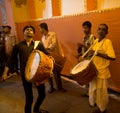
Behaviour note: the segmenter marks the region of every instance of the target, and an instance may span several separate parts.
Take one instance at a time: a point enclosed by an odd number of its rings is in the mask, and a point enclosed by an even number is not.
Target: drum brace
[[[34,49],[36,49],[40,41],[35,41],[34,45]]]

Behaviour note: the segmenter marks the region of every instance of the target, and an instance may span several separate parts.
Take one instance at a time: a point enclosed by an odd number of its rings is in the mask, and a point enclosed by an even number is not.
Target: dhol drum
[[[38,50],[34,50],[30,55],[27,62],[25,70],[25,76],[27,81],[36,82],[42,82],[47,79],[49,78],[52,73],[54,64],[53,65],[53,60],[48,56],[46,55],[42,52]]]
[[[92,62],[89,61],[91,60],[84,60],[80,62],[76,65],[74,67],[71,71],[70,74],[75,81],[76,81],[81,85],[85,85],[89,83],[97,74],[97,70],[95,66]]]
[[[55,60],[54,67],[57,71],[58,72],[60,73],[62,70],[64,66],[66,59],[66,58],[60,55],[53,52],[50,52],[50,54],[54,59]]]

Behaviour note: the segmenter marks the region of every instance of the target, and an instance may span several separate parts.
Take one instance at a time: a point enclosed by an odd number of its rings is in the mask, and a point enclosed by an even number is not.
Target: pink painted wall
[[[11,0],[4,0],[4,4],[6,9],[6,17],[7,25],[10,25],[12,28],[12,34],[16,34],[14,21],[13,18],[12,10],[11,5]]]

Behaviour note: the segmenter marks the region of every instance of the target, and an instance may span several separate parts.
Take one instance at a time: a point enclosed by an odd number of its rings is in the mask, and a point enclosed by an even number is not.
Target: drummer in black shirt
[[[3,79],[5,80],[7,77],[7,72],[8,72],[10,67],[12,66],[9,66],[14,64],[17,65],[18,61],[19,60],[20,63],[20,71],[22,79],[22,81],[25,93],[26,100],[24,101],[26,102],[25,105],[25,113],[32,113],[33,94],[32,89],[32,83],[27,81],[25,78],[25,67],[29,56],[34,49],[34,44],[35,44],[33,39],[35,32],[35,31],[34,27],[30,25],[31,26],[25,26],[23,29],[24,37],[25,39],[16,45],[14,46],[12,54],[8,61],[4,70],[4,72],[2,76]],[[36,86],[38,93],[38,97],[33,109],[33,112],[36,113],[47,113],[49,112],[45,110],[41,110],[40,112],[39,108],[43,101],[45,97],[45,87],[44,83],[42,84],[41,84],[37,86]],[[42,44],[43,43],[39,43],[36,49],[37,49],[44,52],[46,54],[48,54],[46,50]],[[19,57],[19,59],[18,59],[18,55]]]

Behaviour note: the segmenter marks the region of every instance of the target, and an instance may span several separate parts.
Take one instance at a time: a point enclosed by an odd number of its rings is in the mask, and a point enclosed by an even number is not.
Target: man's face
[[[105,37],[107,35],[107,31],[106,26],[102,25],[101,24],[98,28],[98,35],[100,39],[101,37],[101,39]]]
[[[4,33],[10,33],[11,31],[11,29],[7,27],[4,28]]]
[[[28,27],[30,28],[26,28],[24,32],[24,35],[27,37],[33,37],[34,36],[34,32],[32,28]]]
[[[90,28],[87,26],[83,26],[82,29],[83,27],[83,31],[85,34],[89,34],[90,32]]]
[[[1,25],[0,27],[0,33],[3,33],[4,31],[3,27]]]
[[[39,27],[41,34],[44,34],[44,29],[40,27]]]

